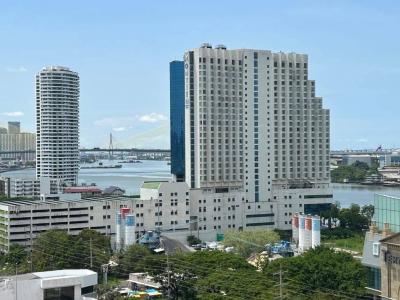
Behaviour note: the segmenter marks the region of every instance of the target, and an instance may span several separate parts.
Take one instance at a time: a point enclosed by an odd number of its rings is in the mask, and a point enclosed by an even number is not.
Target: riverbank
[[[85,183],[89,185],[94,182],[101,188],[105,188],[114,185],[118,186],[126,190],[128,196],[138,194],[141,184],[145,181],[157,180],[162,181],[167,181],[172,179],[170,172],[171,167],[166,161],[144,160],[140,163],[122,163],[122,168],[118,169],[81,169],[79,173],[79,184]],[[354,184],[332,183],[331,187],[333,195],[333,202],[338,201],[342,207],[347,207],[354,203],[361,205],[373,204],[375,194],[383,194],[395,196],[400,196],[400,188],[394,187],[374,186],[368,185]],[[35,169],[25,169],[21,170],[1,173],[4,176],[8,176],[16,178],[35,178]],[[116,162],[114,161],[103,160],[104,165],[110,165]]]

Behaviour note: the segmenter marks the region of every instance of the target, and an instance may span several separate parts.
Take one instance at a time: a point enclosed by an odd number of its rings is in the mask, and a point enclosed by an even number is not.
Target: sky
[[[324,107],[331,110],[331,149],[360,149],[375,148],[380,145],[386,148],[400,147],[398,128],[400,72],[400,1],[339,0],[291,1],[224,1],[146,1],[120,0],[106,1],[98,0],[22,1],[0,0],[0,127],[9,121],[21,121],[24,131],[35,132],[34,75],[45,66],[54,65],[66,66],[80,74],[80,142],[82,147],[102,147],[108,145],[109,133],[113,134],[115,146],[151,148],[169,148],[169,62],[183,57],[184,51],[198,47],[202,43],[223,44],[230,48],[247,48],[309,54],[310,79],[316,80],[316,95],[323,97]]]

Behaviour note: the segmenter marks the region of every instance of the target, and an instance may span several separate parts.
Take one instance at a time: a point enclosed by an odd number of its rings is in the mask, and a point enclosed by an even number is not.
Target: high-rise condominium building
[[[43,177],[48,177],[54,179],[59,179],[68,184],[76,184],[77,180],[79,165],[79,78],[78,74],[65,67],[54,66],[45,68],[36,75],[36,101],[37,135],[36,154],[37,158],[36,167],[36,175],[38,178]]]
[[[20,132],[20,122],[16,122],[10,121],[8,123],[8,133],[11,134],[19,134]]]
[[[218,191],[243,190],[252,217],[260,210],[275,217],[275,226],[280,228],[276,222],[287,222],[283,225],[289,225],[292,205],[294,211],[315,212],[322,205],[326,204],[332,196],[328,189],[330,180],[329,165],[329,110],[322,108],[322,98],[315,96],[315,81],[308,79],[308,56],[304,54],[286,53],[247,49],[229,50],[221,45],[214,48],[204,43],[202,47],[186,52],[184,56],[185,70],[185,165],[186,181],[192,188],[211,189]]]
[[[185,138],[184,131],[185,127],[184,116],[185,106],[184,108],[185,98],[185,88],[184,65],[184,61],[172,61],[170,64],[170,129],[171,151],[171,171],[176,181],[185,181]]]

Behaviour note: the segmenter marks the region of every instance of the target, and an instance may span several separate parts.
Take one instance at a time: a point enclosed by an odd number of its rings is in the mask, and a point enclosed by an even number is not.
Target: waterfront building
[[[20,122],[10,121],[8,123],[8,133],[11,134],[17,134],[21,133],[20,128]]]
[[[60,183],[58,180],[49,178],[43,177],[39,179],[19,178],[13,178],[2,176],[0,179],[0,195],[3,196],[12,198],[17,197],[23,197],[38,198],[42,195],[58,194],[60,189],[59,188]]]
[[[36,135],[33,133],[0,133],[0,151],[10,152],[15,151],[15,153],[5,153],[0,155],[0,158],[4,159],[13,160],[33,161],[35,158],[34,150],[35,150],[36,139]]]
[[[342,164],[346,166],[349,166],[357,162],[361,162],[366,164],[370,167],[374,161],[377,161],[377,159],[372,157],[372,156],[367,154],[363,155],[359,154],[357,155],[344,155],[342,160]]]
[[[36,154],[36,178],[45,177],[62,180],[66,184],[76,185],[79,167],[79,78],[78,73],[74,72],[67,68],[55,66],[45,68],[36,75],[36,117],[37,131]]]
[[[172,61],[170,64],[170,130],[171,152],[171,172],[174,176],[174,180],[179,182],[185,180],[185,132],[184,134],[185,126],[185,88],[184,65],[184,61]]]
[[[80,300],[89,299],[94,299],[94,288],[97,284],[98,277],[97,273],[87,269],[72,269],[68,270],[55,270],[51,271],[22,274],[11,276],[0,277],[0,299],[9,300],[13,299],[18,300],[24,299],[35,300],[45,300],[68,299]]]
[[[246,206],[246,215],[259,216],[255,218],[254,226],[266,226],[272,228],[289,229],[293,212],[315,213],[326,209],[332,197],[329,187],[330,178],[329,159],[329,110],[322,108],[322,98],[315,96],[315,82],[308,79],[308,56],[304,54],[286,53],[247,49],[229,50],[221,44],[215,48],[208,44],[204,44],[199,48],[186,52],[184,56],[185,72],[185,180],[192,189],[200,189],[217,194],[221,191],[225,193],[238,192],[243,193]]]

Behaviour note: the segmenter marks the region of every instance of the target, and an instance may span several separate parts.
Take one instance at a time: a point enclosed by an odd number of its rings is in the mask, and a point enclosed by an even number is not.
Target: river
[[[145,181],[160,180],[171,180],[170,167],[166,161],[159,161],[143,160],[142,163],[134,163],[129,164],[121,163],[123,167],[119,169],[81,169],[79,173],[79,183],[84,183],[88,184],[95,183],[101,188],[105,188],[112,185],[115,185],[125,189],[128,195],[139,194],[140,185]],[[335,183],[331,185],[333,196],[333,201],[338,201],[342,207],[348,207],[352,202],[360,205],[373,204],[374,194],[377,193],[396,196],[400,196],[400,188],[393,187],[373,186],[369,186],[353,184],[337,184]],[[25,170],[12,171],[2,173],[1,175],[17,178],[35,177],[35,169],[27,169]],[[105,165],[118,163],[115,161],[103,161],[104,166]]]

